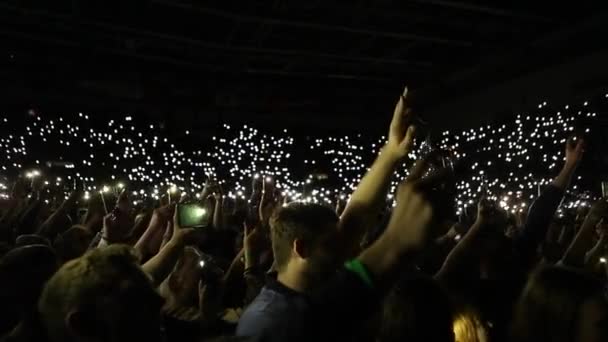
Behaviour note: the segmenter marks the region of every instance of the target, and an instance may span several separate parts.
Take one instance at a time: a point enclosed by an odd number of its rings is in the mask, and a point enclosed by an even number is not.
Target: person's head
[[[331,237],[335,235],[337,228],[338,218],[335,212],[330,208],[315,204],[307,204],[294,202],[277,210],[272,216],[270,220],[272,247],[274,255],[276,268],[279,274],[288,272],[306,277],[308,281],[313,281],[315,276],[328,271],[328,268],[333,267]]]
[[[449,297],[433,279],[425,277],[413,277],[404,279],[396,284],[386,299],[383,306],[383,316],[377,341],[382,342],[413,341],[435,341],[439,342],[454,341],[452,310]]]
[[[486,342],[489,338],[487,329],[483,323],[481,317],[478,312],[470,307],[459,305],[454,316],[453,327],[454,337],[457,342]]]
[[[608,340],[606,320],[608,316],[608,306],[605,298],[602,284],[599,280],[580,271],[559,267],[547,267],[539,270],[531,276],[518,302],[514,313],[511,333],[513,341],[544,341],[553,342],[588,341],[586,342],[603,341]]]
[[[0,294],[2,298],[2,319],[0,319],[4,324],[10,321],[14,324],[19,320],[30,320],[35,318],[38,299],[45,283],[53,274],[59,266],[58,260],[52,249],[46,245],[30,245],[13,249],[0,259],[0,280],[2,278]]]
[[[19,235],[15,241],[15,247],[21,247],[31,245],[45,245],[50,246],[51,244],[48,239],[42,236],[34,234],[27,234],[23,235]]]
[[[160,309],[163,301],[152,286],[149,276],[144,273],[140,267],[137,258],[129,246],[112,245],[105,248],[92,250],[81,257],[65,263],[47,283],[41,295],[38,305],[41,321],[51,341],[160,341]]]

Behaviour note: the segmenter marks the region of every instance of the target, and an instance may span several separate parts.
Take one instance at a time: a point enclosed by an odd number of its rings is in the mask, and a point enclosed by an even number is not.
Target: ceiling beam
[[[473,42],[467,40],[453,39],[414,33],[402,32],[393,32],[331,24],[306,22],[302,21],[274,18],[248,14],[241,14],[219,9],[196,5],[191,3],[177,2],[166,0],[151,0],[152,3],[178,8],[190,11],[195,11],[227,19],[244,22],[263,23],[281,26],[302,28],[315,30],[341,32],[360,35],[384,37],[405,40],[412,40],[423,41],[440,45],[447,45],[463,47],[469,47],[473,46]]]
[[[494,16],[507,17],[527,20],[532,21],[539,21],[548,22],[553,21],[549,18],[534,14],[518,12],[516,11],[493,7],[474,4],[456,1],[440,0],[411,0],[415,2],[426,5],[433,5],[446,8],[450,8],[493,15]]]
[[[432,63],[427,61],[416,61],[397,58],[370,57],[368,56],[353,56],[302,50],[271,48],[264,48],[248,46],[231,46],[224,44],[213,43],[191,38],[141,29],[123,25],[99,21],[81,20],[75,20],[71,16],[63,14],[41,10],[27,9],[27,18],[34,16],[45,18],[51,18],[62,21],[59,23],[54,23],[50,29],[54,27],[61,26],[72,29],[77,28],[81,31],[82,27],[76,26],[85,26],[122,33],[119,37],[125,38],[125,33],[175,42],[198,47],[208,50],[216,50],[224,52],[231,52],[245,55],[250,54],[272,55],[295,56],[295,57],[325,59],[363,63],[406,65],[419,68],[428,68],[432,67]],[[19,11],[24,9],[10,5],[0,3],[0,8]],[[39,25],[45,21],[37,21],[35,25]],[[128,37],[136,39],[138,37]]]

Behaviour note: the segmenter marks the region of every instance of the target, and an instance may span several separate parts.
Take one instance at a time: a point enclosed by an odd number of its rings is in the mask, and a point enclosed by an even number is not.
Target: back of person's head
[[[112,245],[106,248],[91,250],[83,256],[64,264],[47,283],[43,291],[38,305],[42,322],[51,341],[158,341],[160,337],[160,309],[162,301],[152,286],[149,278],[140,268],[137,258],[130,247],[121,245]]]
[[[489,340],[489,336],[487,328],[483,322],[482,324],[482,318],[478,312],[470,307],[459,305],[454,316],[453,329],[455,341],[462,342],[485,342]]]
[[[454,341],[452,308],[449,298],[442,288],[431,278],[420,276],[415,276],[402,279],[396,284],[386,299],[383,306],[383,316],[377,341],[381,342],[414,341],[432,341],[445,342]]]
[[[9,328],[3,324],[13,325],[20,320],[31,320],[35,318],[37,303],[38,299],[46,281],[52,276],[59,266],[57,258],[52,249],[45,245],[30,245],[13,249],[0,259],[0,285],[0,296],[2,296],[2,323],[3,329]]]
[[[597,279],[578,270],[559,267],[545,267],[532,274],[518,302],[514,313],[512,325],[512,341],[546,341],[550,342],[557,341],[563,342],[578,341],[584,341],[591,342],[608,340],[606,321],[608,317],[608,307],[604,296],[602,283]]]
[[[332,209],[318,204],[307,204],[298,202],[294,202],[277,210],[272,216],[270,220],[272,247],[277,271],[280,272],[284,271],[294,254],[297,254],[300,258],[309,260],[311,263],[315,263],[327,253],[329,246],[325,245],[329,236],[336,232],[338,217]]]
[[[9,243],[4,241],[0,241],[0,257],[2,257],[12,250],[12,245]]]
[[[22,235],[18,236],[15,242],[15,247],[18,247],[32,245],[44,245],[51,246],[50,241],[46,238],[42,236],[34,234],[24,234],[26,235]]]

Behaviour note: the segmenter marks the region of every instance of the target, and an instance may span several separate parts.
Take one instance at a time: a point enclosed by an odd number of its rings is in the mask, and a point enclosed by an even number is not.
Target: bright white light
[[[193,210],[193,215],[198,218],[200,218],[206,215],[207,211],[205,208],[195,208],[194,212]]]

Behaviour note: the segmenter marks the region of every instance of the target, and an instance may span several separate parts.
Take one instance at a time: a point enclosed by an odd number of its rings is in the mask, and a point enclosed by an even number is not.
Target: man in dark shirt
[[[392,174],[412,149],[414,141],[415,127],[411,125],[411,114],[406,105],[407,87],[397,103],[388,133],[388,140],[378,157],[356,188],[340,218],[330,209],[319,205],[294,203],[280,209],[270,220],[271,239],[277,274],[276,281],[271,281],[261,292],[240,317],[236,336],[265,336],[274,341],[288,341],[303,340],[311,327],[322,327],[326,321],[335,324],[357,313],[357,309],[344,303],[358,303],[358,298],[370,298],[374,296],[363,296],[365,284],[371,284],[369,277],[363,276],[364,282],[349,280],[354,272],[345,272],[339,265],[359,254],[362,235],[375,224],[378,216],[386,204],[386,197]],[[371,255],[374,263],[384,266],[388,265],[386,256],[376,257],[384,253],[375,242]],[[410,180],[417,179],[413,174],[421,176],[425,163],[420,163],[414,172],[410,173]],[[413,189],[403,190],[404,205],[408,203],[407,196],[418,196]],[[364,274],[363,267],[355,263],[353,267],[357,274]],[[425,215],[418,215],[401,221],[418,220]],[[399,231],[394,240],[403,240]],[[323,308],[331,308],[331,316],[327,316],[330,311]],[[389,244],[394,242],[390,240],[382,241]],[[331,290],[322,289],[334,286]],[[341,329],[330,329],[337,332]],[[309,310],[312,305],[315,309]]]
[[[400,188],[396,197],[397,203],[386,230],[372,245],[341,267],[332,267],[327,258],[328,247],[337,245],[324,240],[334,234],[318,229],[325,223],[332,222],[331,215],[332,211],[323,207],[300,204],[293,204],[279,211],[271,222],[273,243],[278,274],[276,281],[271,280],[242,316],[237,329],[237,336],[255,336],[261,341],[297,341],[346,340],[357,331],[369,317],[382,296],[398,276],[404,262],[413,260],[435,237],[437,223],[445,219],[437,214],[442,211],[429,200],[431,192],[439,188],[434,184],[443,179],[442,172],[422,180],[410,181]],[[295,222],[286,235],[282,229]],[[319,220],[317,225],[311,225],[315,220]],[[292,249],[282,248],[293,245]],[[302,238],[294,238],[294,233]]]
[[[300,203],[293,203],[283,208],[271,219],[272,244],[277,274],[275,279],[271,279],[241,316],[237,329],[237,336],[262,336],[272,331],[272,335],[282,335],[287,341],[292,336],[297,337],[302,333],[306,314],[310,306],[309,300],[306,294],[319,285],[321,281],[335,271],[338,264],[329,257],[324,245],[337,228],[338,217],[331,209],[318,205],[311,205]]]

